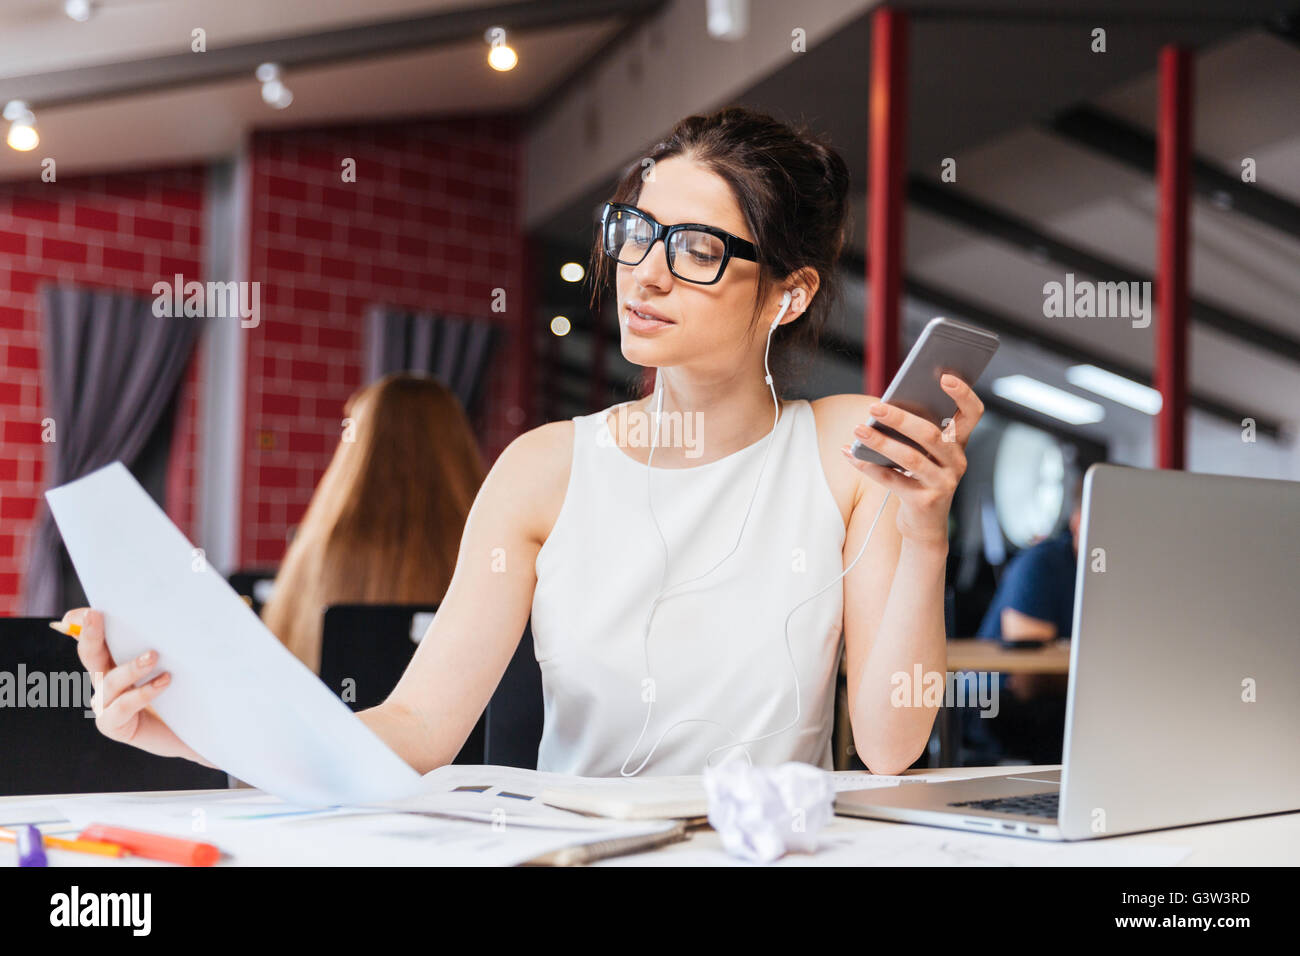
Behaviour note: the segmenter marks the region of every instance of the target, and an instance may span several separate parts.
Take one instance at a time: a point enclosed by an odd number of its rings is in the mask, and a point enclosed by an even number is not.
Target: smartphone
[[[952,373],[973,387],[998,348],[999,340],[995,334],[942,317],[936,317],[928,323],[881,398],[885,402],[917,415],[942,428],[956,412],[956,403],[939,383],[943,373]],[[859,459],[903,471],[893,461],[855,439],[850,451]],[[920,447],[916,442],[887,426],[878,424],[873,417],[865,424],[914,448]]]

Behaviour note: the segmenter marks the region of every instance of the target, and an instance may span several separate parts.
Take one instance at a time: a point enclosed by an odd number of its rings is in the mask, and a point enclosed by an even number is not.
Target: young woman
[[[454,393],[429,376],[395,372],[361,389],[348,400],[343,414],[349,423],[297,529],[275,581],[274,593],[261,615],[270,630],[309,668],[319,671],[323,608],[335,603],[436,603],[442,600],[453,573],[458,545],[470,507],[485,475],[473,432]]]
[[[746,109],[687,118],[624,175],[607,210],[593,272],[599,279],[614,271],[623,352],[631,362],[658,370],[656,395],[569,421],[548,423],[517,438],[494,464],[469,514],[451,587],[406,673],[385,703],[359,716],[421,773],[453,760],[492,693],[531,614],[546,702],[538,769],[588,775],[699,773],[707,762],[741,758],[764,764],[794,759],[829,767],[834,683],[841,646],[846,656],[853,736],[859,757],[876,773],[900,773],[923,752],[936,711],[896,692],[895,675],[945,671],[943,591],[950,501],[965,467],[964,446],[983,409],[972,389],[948,375],[942,383],[959,408],[946,431],[866,395],[783,402],[777,414],[765,372],[769,335],[780,389],[782,361],[825,320],[846,228],[847,169],[841,157],[806,134]],[[101,731],[149,751],[201,760],[147,708],[168,682],[165,674],[136,690],[131,685],[155,666],[151,657],[114,666],[98,615],[75,611],[85,622],[79,646],[85,666],[106,673]],[[857,461],[846,453],[854,435],[907,469],[907,474]],[[924,454],[862,425],[872,415],[921,444]],[[650,426],[659,397],[664,421],[682,422],[678,440],[665,440]],[[865,552],[842,581],[835,580],[861,549],[875,521]],[[704,224],[665,234],[655,224]]]

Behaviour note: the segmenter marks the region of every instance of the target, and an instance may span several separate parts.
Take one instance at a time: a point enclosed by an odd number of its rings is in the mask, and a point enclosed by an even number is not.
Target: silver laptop
[[[840,794],[835,807],[841,814],[1048,840],[1078,840],[1300,809],[1300,483],[1096,465],[1085,476],[1062,770],[1049,772],[1009,772],[977,780],[917,784]]]

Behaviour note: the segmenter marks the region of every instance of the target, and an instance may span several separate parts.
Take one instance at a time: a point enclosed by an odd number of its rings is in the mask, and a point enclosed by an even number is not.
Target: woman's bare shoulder
[[[827,396],[810,402],[814,412],[819,448],[828,483],[847,523],[857,503],[866,487],[877,487],[844,460],[841,448],[852,443],[855,437],[853,428],[866,422],[870,417],[869,407],[877,400],[871,396],[850,393]]]
[[[543,424],[520,434],[510,442],[497,461],[509,460],[511,468],[521,465],[543,466],[561,464],[566,471],[569,466],[573,448],[575,425],[573,420],[560,420]]]
[[[870,416],[869,408],[876,401],[875,397],[856,393],[846,393],[826,396],[810,402],[815,414],[819,431],[851,432],[852,428],[867,421]],[[848,441],[853,440],[850,433]]]
[[[487,503],[514,511],[531,535],[542,541],[548,536],[563,503],[569,480],[574,446],[575,424],[571,419],[543,424],[520,434],[501,452],[489,472],[480,497]]]

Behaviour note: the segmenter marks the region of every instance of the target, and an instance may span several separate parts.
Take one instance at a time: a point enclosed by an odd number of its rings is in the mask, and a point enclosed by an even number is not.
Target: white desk
[[[1191,853],[1178,865],[1187,866],[1256,866],[1297,865],[1300,861],[1300,812],[1141,833],[1104,839],[1105,844],[1156,845],[1191,848]],[[692,831],[689,840],[652,851],[656,864],[667,865],[674,854],[683,857],[684,863],[702,849],[723,852],[718,835],[710,828]],[[924,829],[912,825],[837,816],[823,832],[826,836],[891,828]],[[1008,767],[940,768],[908,772],[929,778],[970,777],[1007,772]],[[635,854],[621,859],[620,864],[644,860],[652,854]],[[1059,769],[1059,765],[1017,768],[1024,771],[1041,771]],[[1027,842],[1019,838],[985,835],[988,839]]]
[[[1121,836],[1093,842],[1156,846],[1187,847],[1192,850],[1180,865],[1234,866],[1295,865],[1300,862],[1300,812]],[[692,832],[689,840],[644,853],[619,858],[617,863],[670,865],[708,862],[702,851],[719,854],[716,862],[728,862],[716,833],[706,827]],[[908,831],[936,829],[887,822],[838,817],[823,832],[827,837],[889,828]],[[51,866],[151,865],[150,861],[135,858],[120,860],[49,850]],[[945,768],[912,772],[929,778],[968,777],[1008,771],[1006,767],[981,768]],[[0,822],[7,822],[5,807],[47,803],[58,795],[0,797]],[[15,850],[11,844],[0,844],[0,866],[13,865]],[[971,834],[993,840],[1027,843],[1016,838]],[[817,866],[816,856],[808,856],[799,861]],[[1057,768],[1045,766],[1022,769],[1048,770]]]

